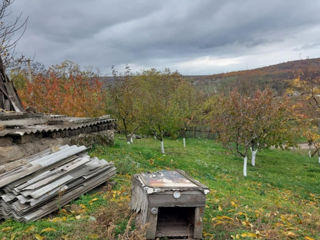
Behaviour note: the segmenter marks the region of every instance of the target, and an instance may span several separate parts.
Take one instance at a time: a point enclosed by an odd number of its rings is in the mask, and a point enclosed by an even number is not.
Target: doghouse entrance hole
[[[157,234],[156,232],[157,237],[167,236],[170,237],[193,237],[194,222],[195,208],[193,207],[159,207],[158,215],[157,228]]]

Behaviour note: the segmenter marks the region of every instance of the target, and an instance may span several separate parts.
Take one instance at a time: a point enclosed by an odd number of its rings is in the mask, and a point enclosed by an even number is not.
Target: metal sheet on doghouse
[[[145,173],[141,174],[141,178],[145,184],[147,186],[156,188],[157,187],[173,188],[186,187],[197,187],[197,185],[192,182],[177,171],[158,171],[160,172],[150,173]]]
[[[207,187],[189,176],[184,172],[179,169],[174,171],[161,171],[153,173],[144,173],[135,175],[132,180],[132,185],[131,208],[137,212],[137,225],[140,226],[148,225],[146,235],[146,239],[154,239],[157,237],[178,237],[192,239],[202,239],[202,222],[205,206],[206,194],[210,191]]]

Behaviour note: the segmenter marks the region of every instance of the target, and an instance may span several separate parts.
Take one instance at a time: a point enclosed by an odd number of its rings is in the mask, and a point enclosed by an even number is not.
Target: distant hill
[[[272,88],[278,95],[282,95],[285,91],[292,79],[294,79],[298,71],[311,64],[313,67],[320,68],[320,58],[314,58],[316,59],[311,59],[291,61],[250,70],[237,71],[226,73],[207,75],[200,75],[184,76],[184,78],[191,82],[195,86],[207,93],[218,92],[229,92],[231,89],[238,88],[241,92],[249,94],[256,89],[262,89],[266,87]],[[106,87],[113,83],[113,77],[100,77]]]
[[[320,68],[320,58],[314,58],[316,59],[311,59],[291,61],[287,62],[254,69],[250,70],[236,71],[227,73],[216,74],[212,75],[190,76],[183,76],[187,79],[192,82],[193,85],[198,87],[206,92],[211,92],[228,91],[236,87],[241,91],[246,93],[255,89],[261,89],[267,87],[271,88],[281,96],[289,85],[289,82],[294,79],[298,71],[304,68],[309,65],[312,65],[313,67]]]

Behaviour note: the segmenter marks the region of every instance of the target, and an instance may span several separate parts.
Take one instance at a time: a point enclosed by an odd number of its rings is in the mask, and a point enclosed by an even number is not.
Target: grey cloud
[[[312,46],[318,39],[305,39],[300,36],[303,32],[320,25],[320,2],[292,0],[280,1],[273,0],[265,1],[247,0],[241,1],[231,0],[227,1],[199,0],[166,0],[162,1],[150,0],[139,1],[119,0],[108,1],[102,0],[70,0],[66,1],[58,0],[20,0],[15,2],[13,11],[22,12],[30,17],[28,29],[24,37],[18,45],[18,50],[30,55],[36,54],[37,60],[46,64],[52,64],[60,62],[67,58],[84,65],[94,65],[106,72],[114,63],[119,65],[129,63],[142,66],[162,66],[167,63],[168,67],[178,65],[179,61],[188,61],[204,56],[210,56],[216,58],[229,58],[234,57],[256,55],[266,48],[271,48],[274,52],[278,47],[281,51],[287,47],[288,57],[293,57],[295,49],[301,49],[305,46]],[[221,70],[221,66],[216,68],[212,67],[211,73]],[[248,63],[254,66],[255,62],[248,57]],[[274,59],[275,63],[284,57],[279,55],[279,59]],[[233,65],[239,69],[245,65]],[[197,72],[195,68],[189,72]],[[292,46],[286,45],[288,41]],[[318,50],[313,53],[318,54]]]

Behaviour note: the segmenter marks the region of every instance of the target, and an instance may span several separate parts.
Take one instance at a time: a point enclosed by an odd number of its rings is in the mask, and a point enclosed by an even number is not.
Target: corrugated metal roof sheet
[[[12,136],[22,136],[26,134],[46,133],[67,130],[74,130],[78,129],[115,121],[114,119],[110,119],[108,114],[107,116],[96,118],[84,118],[62,117],[58,118],[63,120],[63,124],[49,125],[48,126],[48,122],[52,119],[50,118],[37,118],[17,119],[2,121],[0,121],[1,126],[6,127],[0,133],[0,137],[7,136],[7,135]]]

